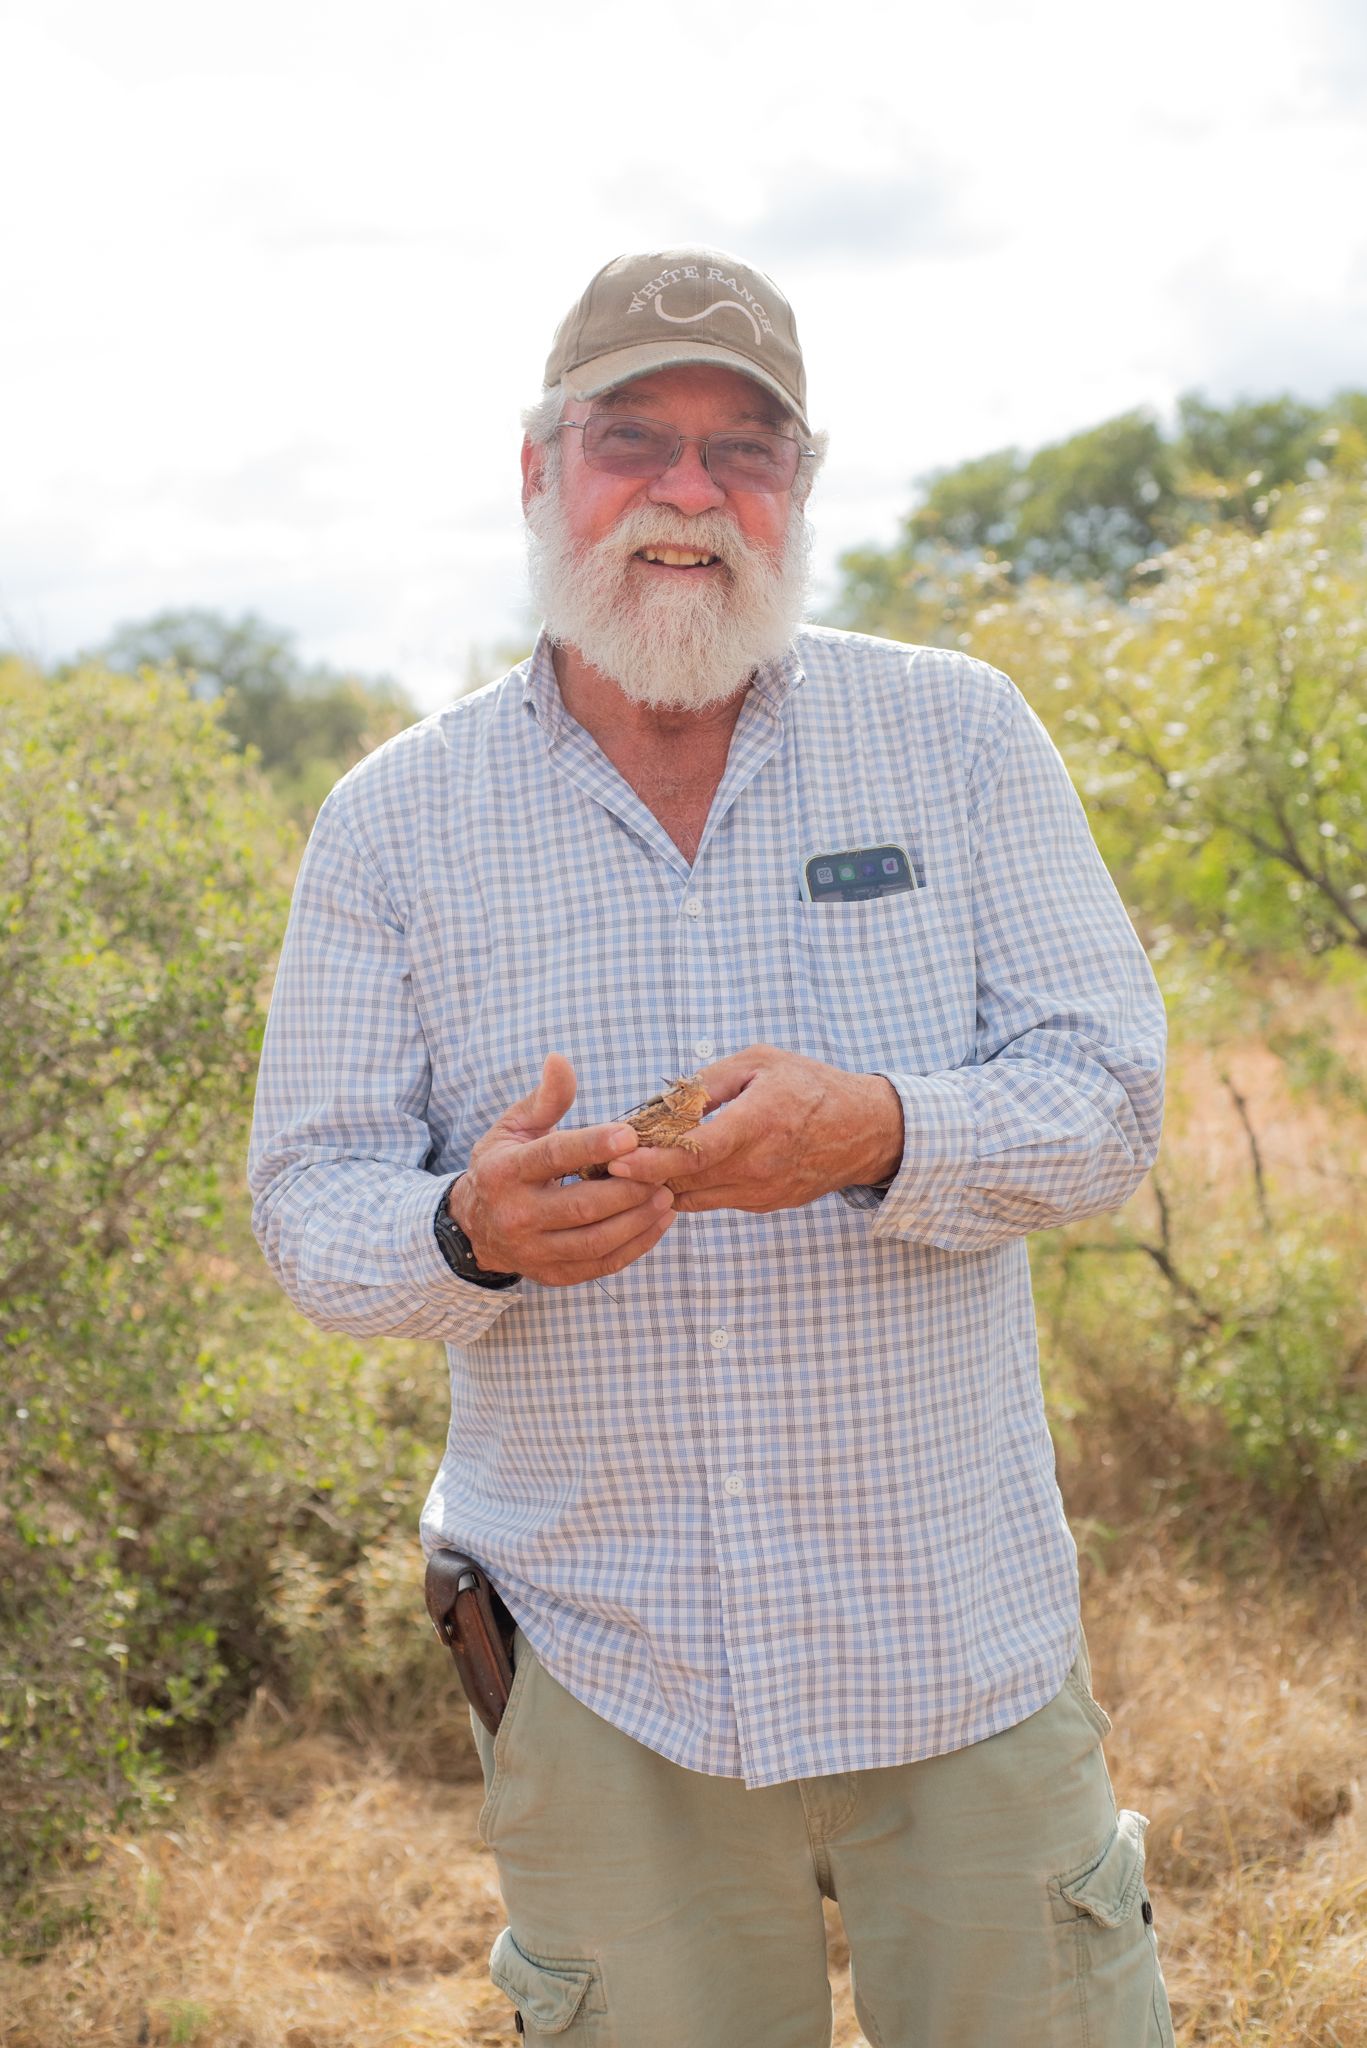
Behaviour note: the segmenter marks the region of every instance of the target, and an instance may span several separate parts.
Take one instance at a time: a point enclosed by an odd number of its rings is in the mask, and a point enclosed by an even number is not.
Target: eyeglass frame
[[[722,428],[703,436],[683,435],[667,423],[641,415],[610,415],[619,422],[631,421],[676,433],[675,446],[669,459],[651,476],[643,474],[636,480],[642,483],[654,483],[677,464],[685,446],[697,444],[700,449],[700,459],[709,478],[723,490],[747,488],[718,483],[707,461],[707,444],[713,439],[746,432],[744,428]],[[766,490],[759,486],[752,487],[756,495],[775,496],[792,490],[797,481],[802,459],[815,459],[817,450],[776,429],[758,428],[759,432],[768,433],[795,446],[798,451],[798,464],[789,483],[774,490]],[[593,416],[584,422],[559,421],[555,431],[565,428],[583,432],[598,422]],[[624,473],[601,468],[599,473],[622,475],[629,481],[631,472]],[[587,467],[600,468],[586,458]]]

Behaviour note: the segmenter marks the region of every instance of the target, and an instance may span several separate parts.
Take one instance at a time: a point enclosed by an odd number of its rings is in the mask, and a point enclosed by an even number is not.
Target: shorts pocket
[[[491,1736],[471,1710],[471,1724],[485,1780],[486,1795],[478,1820],[478,1832],[487,1845],[492,1846],[492,1829],[506,1779],[507,1755],[516,1717],[535,1665],[535,1658],[519,1629],[513,1644],[514,1674],[508,1700],[496,1734]]]
[[[1123,1810],[1117,1814],[1116,1828],[1097,1856],[1084,1865],[1051,1881],[1055,1920],[1073,1928],[1079,2009],[1084,2018],[1082,2039],[1115,2048],[1173,2048],[1173,2029],[1153,1932],[1153,1913],[1144,1881],[1144,1835],[1148,1822],[1141,1814]]]
[[[1085,1672],[1083,1656],[1080,1652],[1065,1680],[1066,1687],[1097,1734],[1104,1739],[1111,1731],[1111,1720],[1091,1693]]]
[[[515,2005],[528,2038],[565,2034],[582,2014],[601,2011],[597,1965],[592,1960],[576,1958],[545,1958],[529,1955],[517,1943],[508,1927],[498,1935],[491,1954],[489,1968],[492,1981]]]

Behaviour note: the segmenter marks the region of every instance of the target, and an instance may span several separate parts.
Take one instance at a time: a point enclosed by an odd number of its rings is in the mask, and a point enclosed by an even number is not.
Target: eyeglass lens
[[[801,454],[799,443],[785,435],[757,429],[712,434],[700,441],[702,459],[713,480],[723,488],[774,493],[788,489],[794,481]],[[586,463],[617,476],[653,478],[672,466],[685,442],[673,428],[656,421],[607,415],[593,418],[584,427],[583,450]]]

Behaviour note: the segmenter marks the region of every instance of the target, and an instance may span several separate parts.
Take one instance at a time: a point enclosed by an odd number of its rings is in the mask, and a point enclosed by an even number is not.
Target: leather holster
[[[426,1605],[437,1634],[450,1650],[467,1699],[474,1713],[491,1733],[496,1733],[507,1704],[513,1677],[512,1648],[516,1622],[482,1568],[472,1557],[441,1547],[429,1557],[425,1581]]]

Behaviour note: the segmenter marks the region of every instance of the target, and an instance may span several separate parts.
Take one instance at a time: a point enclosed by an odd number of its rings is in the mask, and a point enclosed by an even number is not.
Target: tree
[[[135,675],[143,666],[179,673],[189,681],[191,692],[196,698],[229,700],[235,695],[268,698],[299,691],[307,674],[297,655],[291,635],[249,612],[234,621],[206,607],[163,611],[144,620],[124,623],[107,640],[97,657],[112,670]]]
[[[923,640],[929,630],[1014,675],[1050,726],[1082,790],[1104,849],[1141,912],[1253,964],[1273,953],[1291,962],[1337,953],[1367,956],[1367,450],[1361,471],[1299,486],[1275,498],[1265,533],[1215,529],[1163,555],[1154,576],[1124,604],[1106,592],[1037,578],[1016,588],[1001,566],[927,559],[902,589],[874,586],[866,620],[872,630]]]
[[[1154,420],[1134,411],[1023,458],[1014,450],[1001,451],[933,478],[922,505],[908,519],[905,532],[910,543],[941,542],[969,552],[990,553],[1010,564],[1017,577],[1040,573],[1079,581],[1121,579],[1157,545],[1176,504],[1170,453]]]
[[[1282,498],[1264,534],[1214,533],[1167,556],[1158,586],[1110,635],[1088,700],[1069,706],[1064,724],[1076,726],[1089,794],[1110,826],[1113,845],[1147,906],[1252,959],[1275,951],[1297,959],[1345,951],[1367,958],[1367,622],[1362,568],[1367,555],[1367,498],[1361,484],[1302,485]]]
[[[846,557],[846,617],[886,606],[887,596],[942,560],[957,570],[973,560],[1001,563],[1016,584],[1038,575],[1081,584],[1098,583],[1120,596],[1137,567],[1204,527],[1236,525],[1252,533],[1264,530],[1279,488],[1320,477],[1339,466],[1344,438],[1353,445],[1367,423],[1367,393],[1344,392],[1324,408],[1285,397],[1218,408],[1192,393],[1179,401],[1177,433],[1168,437],[1148,414],[1134,410],[1026,455],[1014,447],[992,452],[923,479],[921,502],[906,516],[900,541],[887,551],[861,550]]]
[[[1326,453],[1333,452],[1336,421],[1331,413],[1286,395],[1262,401],[1241,401],[1221,410],[1192,392],[1179,399],[1177,455],[1189,495],[1217,505],[1222,516],[1261,531],[1274,493],[1283,487],[1324,475]],[[1345,394],[1337,410],[1350,415],[1352,394]]]
[[[120,627],[96,655],[108,667],[134,675],[145,668],[184,676],[194,696],[222,703],[222,727],[241,748],[254,748],[263,766],[297,814],[307,820],[334,780],[368,751],[412,722],[418,713],[401,688],[389,677],[364,678],[301,662],[291,635],[247,612],[234,621],[203,608],[169,611]]]

